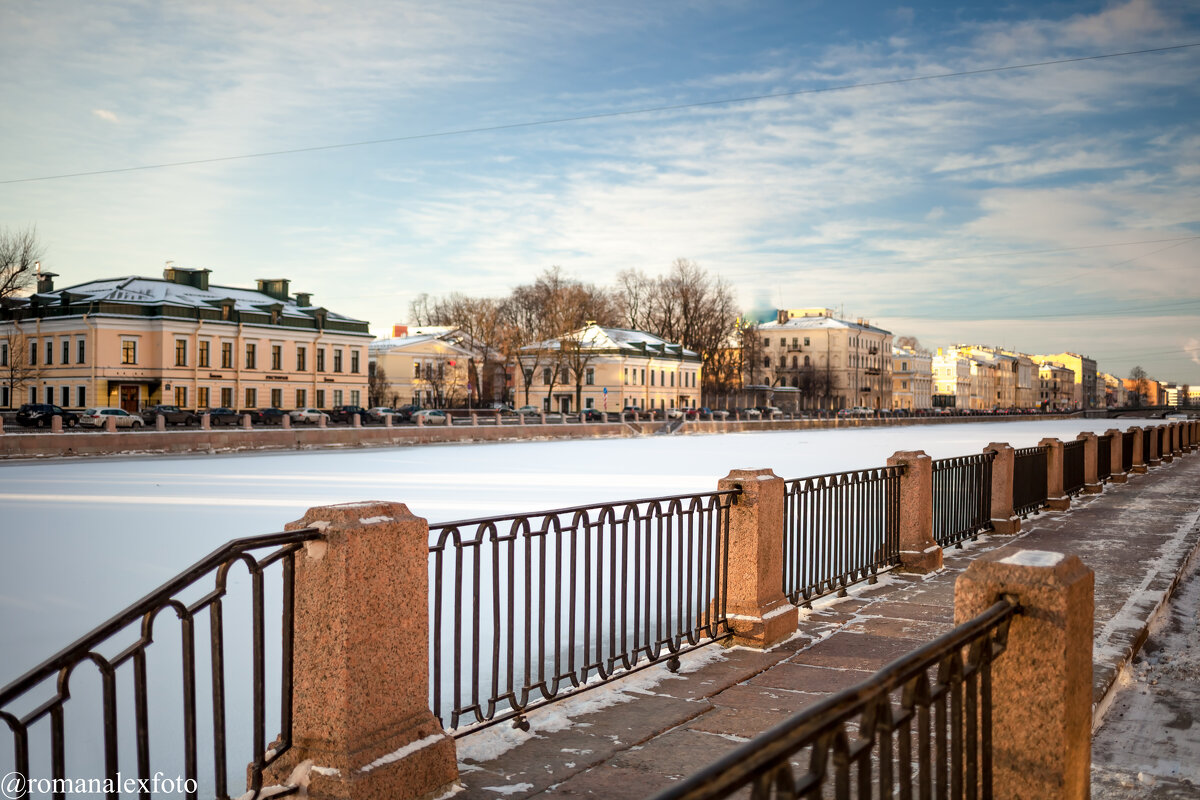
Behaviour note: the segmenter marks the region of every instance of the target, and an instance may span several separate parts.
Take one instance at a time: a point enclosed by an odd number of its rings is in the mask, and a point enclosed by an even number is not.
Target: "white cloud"
[[[106,109],[97,108],[92,110],[92,114],[96,117],[111,123],[118,123],[120,120],[116,113]]]

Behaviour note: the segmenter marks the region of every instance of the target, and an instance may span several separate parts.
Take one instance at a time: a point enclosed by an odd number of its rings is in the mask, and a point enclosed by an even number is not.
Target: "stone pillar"
[[[1141,474],[1147,472],[1147,466],[1144,459],[1144,437],[1148,434],[1143,427],[1135,426],[1129,429],[1134,432],[1133,445],[1132,443],[1133,453],[1131,471],[1136,474]]]
[[[384,424],[385,428],[389,428],[393,427],[393,415],[390,413],[383,414]]]
[[[1127,475],[1123,469],[1124,447],[1124,436],[1121,430],[1113,428],[1105,431],[1105,435],[1110,436],[1111,446],[1108,456],[1110,467],[1110,480],[1115,483],[1127,483]],[[1106,457],[1102,453],[1101,458]]]
[[[455,424],[453,420],[453,416],[447,411],[444,418],[446,427],[451,427]]]
[[[979,615],[1004,596],[1013,597],[1022,610],[1011,620],[1006,649],[992,665],[993,789],[996,799],[1055,798],[1062,800],[1086,800],[1090,795],[1090,748],[1091,728],[1093,596],[1094,575],[1076,556],[1043,551],[1005,549],[979,557],[956,580],[955,619],[959,625]]]
[[[203,431],[211,430],[211,414],[207,412],[200,414],[200,429]]]
[[[116,426],[116,418],[113,416],[106,416],[104,426],[106,432],[115,433],[117,429]]]
[[[415,420],[417,427],[423,427],[425,424],[425,417],[419,415],[415,416]]]
[[[1084,432],[1077,435],[1076,439],[1084,441],[1084,494],[1098,494],[1104,490],[1099,480],[1098,461],[1099,457],[1098,448],[1098,436],[1092,432]]]
[[[283,784],[296,767],[307,767],[307,797],[324,798],[408,800],[438,796],[458,781],[454,740],[446,735],[428,707],[428,524],[399,503],[367,502],[313,508],[286,530],[319,527],[325,536],[295,554],[295,621],[293,715],[293,746],[264,774],[264,784]]]
[[[1170,426],[1172,441],[1172,454],[1177,457],[1182,456],[1183,452],[1182,443],[1182,423],[1178,422],[1173,422]]]
[[[502,414],[500,410],[496,410],[494,414],[494,423],[497,427],[502,425]]]
[[[361,416],[357,413],[352,413],[350,419],[351,425],[353,428],[357,428],[361,427],[362,423]]]
[[[166,431],[166,420],[164,414],[155,414],[155,427],[157,431]]]
[[[5,433],[4,428],[4,420],[2,415],[0,415],[0,435],[3,435]]]
[[[1145,432],[1150,438],[1149,461],[1148,466],[1154,467],[1159,466],[1162,462],[1160,456],[1161,433],[1158,426],[1147,426]]]
[[[1017,534],[1021,529],[1021,519],[1014,514],[1013,491],[1013,481],[1015,461],[1015,450],[1006,443],[992,443],[983,449],[985,453],[990,451],[996,454],[992,463],[991,504],[991,521],[994,533],[1006,535]]]
[[[899,524],[900,572],[925,573],[941,570],[943,561],[942,549],[933,538],[932,479],[932,459],[922,451],[899,451],[887,459],[887,466],[905,466],[904,474],[900,479]]]
[[[797,630],[798,610],[782,593],[785,481],[768,469],[754,470],[733,470],[717,484],[720,491],[741,489],[729,511],[729,521],[727,617],[735,634],[731,644],[765,648],[790,637]]]
[[[287,429],[291,429],[291,418],[288,413],[284,413],[281,417],[280,420],[282,428]]]
[[[471,412],[471,427],[478,427],[478,419],[477,412]]]
[[[1047,508],[1051,510],[1065,510],[1070,508],[1071,498],[1065,494],[1063,480],[1063,466],[1064,462],[1063,443],[1055,438],[1047,438],[1039,441],[1039,446],[1044,446],[1048,448],[1047,455]]]
[[[326,414],[322,413],[318,416],[318,428],[326,428],[328,423],[328,418]]]
[[[241,415],[241,428],[248,430],[252,428],[252,419],[250,413],[245,413]]]
[[[539,424],[544,425],[546,424],[546,413],[543,411],[539,413]]]

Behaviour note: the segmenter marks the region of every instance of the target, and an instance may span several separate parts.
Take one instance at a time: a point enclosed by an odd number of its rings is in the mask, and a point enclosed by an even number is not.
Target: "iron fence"
[[[1068,496],[1073,497],[1082,492],[1085,483],[1084,454],[1085,441],[1081,440],[1075,440],[1063,443],[1063,492]]]
[[[1101,482],[1106,482],[1111,478],[1112,472],[1111,468],[1112,460],[1112,449],[1114,437],[1110,434],[1102,435],[1097,438],[1097,464],[1098,480]]]
[[[848,586],[899,564],[899,481],[904,472],[903,465],[786,480],[784,519],[784,592],[792,603],[808,605],[816,598],[835,592],[843,594]]]
[[[991,497],[992,467],[996,452],[988,451],[981,454],[934,460],[932,466],[933,531],[935,540],[943,547],[955,545],[961,548],[963,540],[977,538],[980,532],[991,529]]]
[[[1134,458],[1134,453],[1135,433],[1132,430],[1123,432],[1122,437],[1122,471],[1128,474],[1132,471]]]
[[[1152,438],[1155,434],[1156,429],[1152,427],[1145,427],[1143,430],[1142,442],[1143,440],[1143,464],[1149,466],[1151,462],[1152,442]]]
[[[157,772],[183,779],[174,792],[194,799],[200,794],[228,799],[231,774],[236,783],[248,775],[250,795],[235,790],[234,796],[257,797],[262,787],[263,770],[291,746],[294,584],[294,553],[321,533],[312,529],[233,540],[0,690],[0,720],[7,724],[13,743],[13,770],[25,779],[12,800],[29,796],[31,781],[49,780],[56,798],[64,797],[67,781],[96,781],[109,799],[127,791],[117,773],[137,777],[140,797],[149,798]],[[236,607],[249,593],[250,619],[226,618],[226,606]],[[282,618],[279,639],[267,640],[268,609]],[[278,717],[278,734],[268,746],[268,717]],[[179,650],[151,648],[151,644],[178,639]],[[177,630],[163,623],[158,615],[169,611],[178,621]],[[278,564],[280,580],[268,582],[268,569]],[[269,698],[268,681],[277,683],[277,703]],[[239,566],[249,575],[249,587],[242,586]],[[211,729],[201,721],[202,714],[211,717]],[[88,778],[72,778],[68,771]]]
[[[656,795],[653,800],[708,800],[749,794],[752,800],[835,797],[992,797],[992,663],[1005,652],[1009,623],[1019,609],[1007,600],[1000,600],[983,614],[882,669],[867,681],[827,699],[746,743],[702,771]]]
[[[1038,512],[1047,505],[1048,449],[1044,445],[1033,447],[1016,449],[1014,454],[1013,495],[1014,513],[1022,517]]]
[[[431,709],[447,729],[511,719],[524,728],[524,712],[563,695],[668,657],[669,668],[678,668],[678,654],[729,635],[726,606],[729,511],[738,489],[443,523],[430,526]]]

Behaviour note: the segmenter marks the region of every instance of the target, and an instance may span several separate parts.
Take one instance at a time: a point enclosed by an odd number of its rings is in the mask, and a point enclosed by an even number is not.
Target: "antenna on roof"
[[[41,275],[41,264],[40,260],[35,262],[36,272],[37,276],[40,277]]]

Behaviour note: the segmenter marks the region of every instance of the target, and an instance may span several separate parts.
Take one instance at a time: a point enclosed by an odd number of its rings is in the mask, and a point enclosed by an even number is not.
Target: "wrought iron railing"
[[[294,560],[291,556],[307,541],[320,538],[319,530],[304,530],[233,540],[0,690],[0,720],[7,724],[13,743],[12,771],[21,776],[13,800],[29,796],[31,787],[46,784],[60,797],[67,780],[109,781],[102,792],[114,799],[131,785],[148,798],[158,772],[171,777],[173,794],[230,798],[229,787],[249,776],[249,789],[255,797],[262,788],[263,770],[291,746]],[[237,608],[238,601],[249,601],[249,621],[226,617],[227,607]],[[268,718],[278,718],[278,734],[268,746]],[[282,617],[279,638],[268,637],[268,623]],[[179,650],[150,647],[157,641],[178,640]],[[278,564],[279,579],[268,582],[268,568]],[[268,682],[275,684],[277,702],[270,697]],[[249,576],[249,587],[243,586],[242,568]],[[232,796],[245,796],[239,787]]]
[[[738,489],[443,523],[430,526],[431,709],[447,729],[512,719],[524,727],[524,712],[573,691],[666,658],[670,668],[678,667],[678,654],[731,634],[725,616],[729,513]]]
[[[1016,449],[1014,453],[1013,486],[1013,496],[1014,514],[1023,517],[1038,512],[1047,505],[1047,470],[1048,450],[1044,445],[1026,448]]]
[[[1111,478],[1112,472],[1111,466],[1112,462],[1112,449],[1114,436],[1106,434],[1097,437],[1097,466],[1098,480],[1101,482],[1106,482]]]
[[[1125,431],[1122,435],[1122,471],[1129,474],[1133,469],[1135,434],[1133,431]]]
[[[978,617],[887,666],[865,682],[822,701],[734,750],[708,767],[654,796],[654,800],[712,800],[733,796],[758,798],[883,797],[991,797],[992,769],[992,663],[1005,652],[1009,624],[1019,608],[1002,599]]]
[[[904,472],[903,465],[877,468],[788,480],[785,484],[784,531],[784,592],[793,603],[806,605],[816,598],[835,592],[844,593],[848,585],[870,578],[899,564],[899,481]]]
[[[1151,461],[1152,443],[1152,438],[1155,434],[1155,428],[1151,427],[1144,427],[1142,439],[1143,445],[1143,465],[1149,466]]]
[[[1066,495],[1072,497],[1082,492],[1085,482],[1085,443],[1082,439],[1065,442],[1062,449],[1063,459],[1062,470],[1063,490]]]
[[[935,540],[943,547],[955,545],[961,548],[963,540],[977,538],[980,532],[991,529],[991,498],[992,466],[995,456],[995,451],[988,451],[980,454],[934,460],[932,466],[933,531]]]

